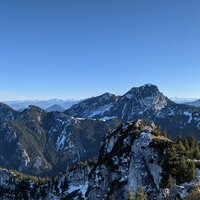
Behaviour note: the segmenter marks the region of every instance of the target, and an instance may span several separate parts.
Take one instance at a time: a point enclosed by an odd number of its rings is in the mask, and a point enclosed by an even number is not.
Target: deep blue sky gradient
[[[156,84],[167,96],[188,97],[200,97],[200,0],[194,0],[109,0],[0,0],[0,68],[1,72],[0,85],[0,100],[20,99],[74,98],[78,99],[101,94],[108,91],[117,94],[122,94],[134,86],[139,86],[148,82]]]

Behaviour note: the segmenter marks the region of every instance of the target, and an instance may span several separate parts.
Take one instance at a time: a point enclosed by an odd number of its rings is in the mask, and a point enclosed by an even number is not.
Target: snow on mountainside
[[[73,117],[88,118],[99,118],[105,114],[106,112],[110,110],[118,99],[118,98],[119,97],[109,93],[106,93],[102,95],[97,97],[93,97],[85,100],[77,104],[72,106],[71,109],[66,110],[65,113],[65,114],[75,116]]]
[[[174,103],[160,92],[157,86],[151,84],[147,84],[140,87],[135,87],[122,96],[119,96],[113,100],[115,101],[109,102],[101,101],[101,103],[98,102],[99,97],[88,99],[76,105],[65,111],[65,113],[73,116],[80,117],[103,119],[118,118],[124,122],[133,120],[139,118],[148,119],[156,122],[165,131],[173,133],[173,137],[182,132],[183,136],[192,132],[198,135],[200,128],[200,109],[186,105],[178,104]]]

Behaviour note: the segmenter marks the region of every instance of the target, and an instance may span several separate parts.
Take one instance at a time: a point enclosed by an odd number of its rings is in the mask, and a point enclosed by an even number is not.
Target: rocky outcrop
[[[69,186],[70,189],[65,193],[67,197],[74,194],[73,198],[86,196],[89,199],[128,199],[128,191],[131,190],[136,193],[138,186],[142,186],[147,194],[149,199],[157,199],[161,198],[161,190],[160,186],[162,169],[161,166],[166,147],[171,143],[171,140],[161,135],[157,136],[154,133],[156,126],[152,123],[141,120],[137,120],[132,123],[127,123],[122,125],[113,132],[108,133],[104,138],[96,162],[88,169],[88,165],[81,166],[83,172],[77,171],[78,166],[69,173],[74,175],[71,177],[79,177],[87,169],[88,176],[83,176],[84,178],[79,180],[78,182],[68,176]],[[81,189],[83,185],[88,189],[83,193]],[[72,187],[77,189],[70,193]]]

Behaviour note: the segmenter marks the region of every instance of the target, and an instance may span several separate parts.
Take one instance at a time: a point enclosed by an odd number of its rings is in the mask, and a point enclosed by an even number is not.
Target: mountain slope
[[[95,97],[90,98],[83,101],[75,105],[74,105],[69,109],[65,111],[65,114],[75,116],[73,117],[88,118],[100,118],[109,110],[110,110],[118,99],[118,97],[114,95],[109,93],[105,93],[105,94]]]
[[[0,104],[0,120],[5,120],[3,121],[7,120],[11,120],[14,119],[18,112],[13,110],[13,109],[6,105],[7,104],[1,103]]]
[[[119,120],[103,121],[101,120],[77,119],[58,112],[46,112],[46,111],[34,106],[30,106],[21,112],[17,112],[2,103],[0,109],[0,117],[3,117],[0,120],[0,166],[10,169],[15,169],[26,173],[40,175],[53,175],[80,161],[83,161],[96,155],[101,140],[105,133],[106,132],[113,129],[119,124]]]

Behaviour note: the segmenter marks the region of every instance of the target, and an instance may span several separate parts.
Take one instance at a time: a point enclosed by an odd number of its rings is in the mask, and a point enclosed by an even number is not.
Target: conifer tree
[[[175,185],[175,181],[172,177],[171,174],[170,174],[167,180],[166,185],[167,188],[170,188]]]
[[[196,177],[197,173],[196,167],[194,162],[190,162],[188,163],[188,167],[187,180],[185,181],[189,181]]]
[[[135,200],[133,191],[131,190],[133,189],[129,189],[128,192],[128,199],[131,200]]]
[[[136,196],[136,200],[147,200],[147,196],[144,191],[142,187],[140,186],[139,185]]]

